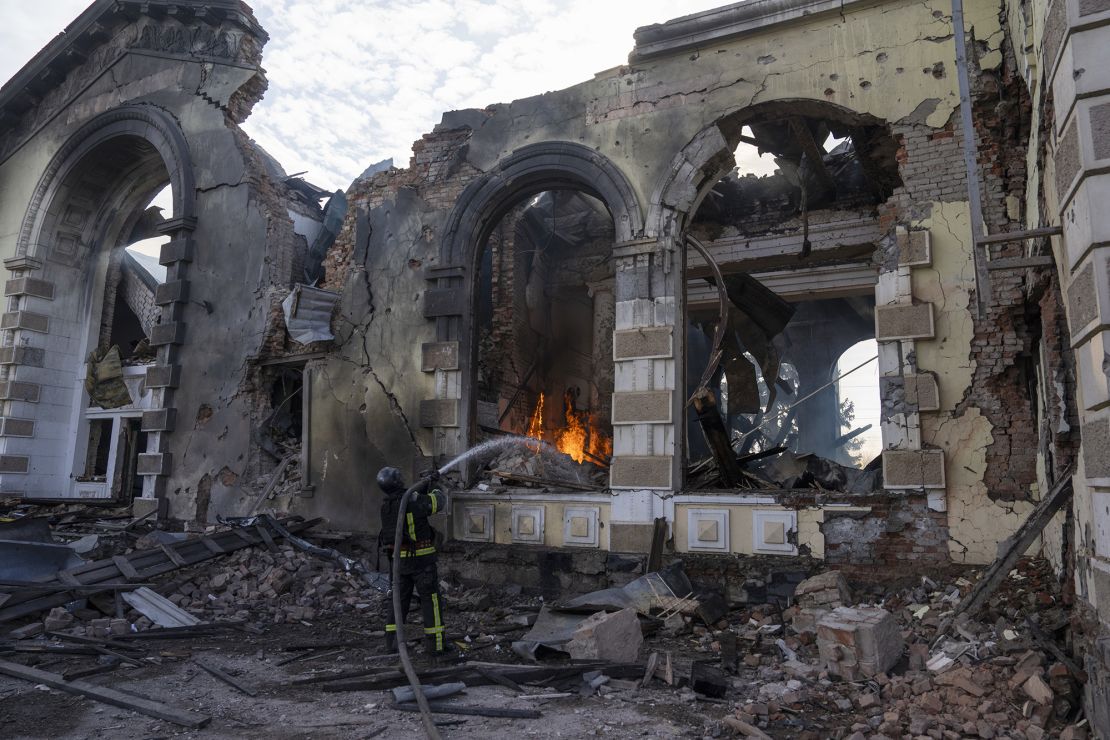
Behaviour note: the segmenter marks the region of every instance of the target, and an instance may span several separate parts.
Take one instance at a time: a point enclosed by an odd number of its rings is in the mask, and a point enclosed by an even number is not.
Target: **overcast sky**
[[[560,89],[591,78],[593,74],[626,62],[634,28],[725,4],[727,0],[256,0],[250,4],[271,37],[263,53],[270,87],[244,128],[291,173],[308,170],[307,178],[327,188],[344,188],[370,164],[392,156],[397,166],[407,166],[412,143],[436,124],[444,111],[492,104]],[[89,4],[81,0],[0,0],[0,79],[7,80]]]

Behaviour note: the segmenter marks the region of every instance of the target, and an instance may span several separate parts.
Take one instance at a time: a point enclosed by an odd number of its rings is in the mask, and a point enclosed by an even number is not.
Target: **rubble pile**
[[[1087,737],[1082,724],[1075,725],[1081,701],[1081,672],[1054,643],[1043,639],[1065,625],[1053,576],[1044,561],[1023,560],[1011,574],[986,615],[990,623],[959,620],[943,635],[938,630],[973,583],[963,577],[945,586],[924,577],[920,586],[882,595],[878,604],[852,604],[846,581],[837,571],[824,572],[800,584],[788,610],[769,604],[734,613],[710,628],[685,620],[698,652],[720,655],[722,666],[738,675],[731,682],[739,698],[723,724],[741,735],[775,734],[788,730],[798,736],[882,740],[886,738],[998,738]],[[742,645],[738,654],[729,645]]]
[[[508,448],[487,464],[486,485],[487,489],[498,486],[521,487],[557,487],[561,484],[571,484],[600,490],[608,486],[608,467],[587,460],[577,464],[571,457],[546,446],[536,450],[526,446],[516,445]]]
[[[365,611],[376,607],[383,597],[369,587],[355,574],[345,572],[333,563],[302,552],[289,545],[278,545],[275,551],[250,548],[238,551],[202,567],[180,572],[172,582],[159,589],[171,602],[206,620],[225,618],[275,623],[309,621],[323,616]],[[141,628],[142,617],[136,625]]]

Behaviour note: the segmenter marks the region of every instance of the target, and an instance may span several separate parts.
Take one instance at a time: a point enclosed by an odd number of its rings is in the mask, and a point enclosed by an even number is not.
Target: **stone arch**
[[[789,116],[821,118],[852,128],[886,126],[886,122],[871,115],[863,114],[827,101],[803,98],[770,101],[738,109],[721,117],[698,132],[682,150],[676,154],[664,176],[653,191],[646,220],[646,232],[651,236],[678,238],[704,198],[714,185],[735,167],[734,151],[740,142],[741,131],[747,124]]]
[[[131,104],[105,112],[81,126],[63,144],[42,173],[23,218],[14,256],[5,261],[14,279],[7,283],[9,306],[1,328],[5,334],[0,353],[0,400],[4,408],[0,423],[0,472],[5,487],[32,496],[83,496],[81,483],[74,487],[71,476],[83,449],[78,440],[89,421],[74,372],[103,333],[107,300],[115,301],[115,289],[108,288],[108,266],[139,220],[142,206],[168,181],[172,191],[173,215],[157,224],[155,230],[172,238],[162,249],[160,261],[167,266],[167,280],[152,296],[161,313],[161,322],[150,329],[148,339],[158,359],[136,378],[145,401],[124,407],[130,418],[139,418],[148,443],[137,459],[145,496],[159,494],[171,467],[164,434],[172,430],[177,353],[184,336],[182,317],[187,289],[186,272],[193,250],[190,235],[196,224],[195,179],[187,141],[174,117],[153,105]]]
[[[438,341],[452,343],[458,353],[456,397],[429,400],[427,408],[439,410],[425,425],[432,427],[450,427],[457,443],[465,443],[471,436],[476,418],[475,370],[477,366],[474,315],[478,298],[477,265],[487,239],[502,217],[525,198],[549,190],[576,190],[596,198],[603,203],[612,218],[615,243],[627,242],[643,234],[643,216],[636,193],[622,171],[602,154],[581,144],[570,142],[545,142],[525,146],[516,150],[464,190],[448,218],[441,246],[441,266],[429,274],[437,281],[434,289],[425,296],[425,316],[436,319]]]
[[[643,217],[635,192],[621,170],[602,154],[581,144],[570,142],[544,142],[525,146],[515,151],[463,191],[448,219],[441,250],[442,265],[470,265],[476,252],[503,215],[521,199],[545,190],[570,189],[582,191],[601,200],[609,210],[614,222],[616,242],[629,241],[642,233]]]
[[[172,190],[174,216],[187,222],[195,220],[195,182],[188,144],[179,126],[170,114],[152,105],[134,104],[117,108],[101,114],[79,128],[54,156],[40,178],[23,219],[17,244],[16,256],[36,256],[29,253],[41,245],[41,232],[44,216],[67,175],[82,162],[89,153],[106,142],[123,137],[135,137],[149,143],[158,153],[166,170]]]

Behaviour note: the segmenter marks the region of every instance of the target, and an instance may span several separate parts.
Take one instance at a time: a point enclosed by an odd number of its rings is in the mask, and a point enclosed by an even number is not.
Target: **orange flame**
[[[539,440],[543,440],[543,422],[544,400],[544,394],[541,392],[536,406],[530,420],[527,431],[526,436]]]
[[[605,463],[611,457],[613,448],[612,438],[602,432],[593,414],[574,410],[574,393],[568,390],[564,397],[564,413],[565,427],[555,432],[554,443],[557,449],[581,464],[589,458],[596,463]],[[544,440],[544,428],[543,417],[545,396],[541,393],[529,422],[526,435],[532,439]]]

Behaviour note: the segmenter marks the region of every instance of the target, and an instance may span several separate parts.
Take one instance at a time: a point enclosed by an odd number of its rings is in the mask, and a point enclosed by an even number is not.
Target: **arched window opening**
[[[877,382],[859,380],[876,376],[877,361],[854,367],[875,356],[874,323],[875,249],[883,233],[877,208],[900,184],[896,159],[896,143],[885,123],[816,101],[790,101],[757,106],[722,119],[717,125],[729,146],[735,166],[711,186],[705,186],[696,211],[688,217],[685,234],[706,249],[712,266],[698,249],[687,248],[687,394],[702,396],[686,412],[686,487],[758,489],[813,488],[842,491],[876,490],[882,483],[871,462],[880,453]],[[719,362],[703,390],[698,387],[714,352],[714,337],[722,318],[727,322]],[[714,270],[721,272],[727,297],[722,307]]]
[[[550,454],[537,455],[515,447],[493,461],[479,478],[515,486],[530,486],[541,480],[604,486],[613,442],[610,405],[614,386],[612,351],[614,312],[613,220],[602,201],[575,190],[550,190],[528,197],[509,210],[492,231],[481,252],[478,267],[476,338],[478,343],[476,375],[478,436],[491,437],[508,433],[531,436],[553,448]]]
[[[859,341],[844,351],[836,363],[832,379],[835,390],[835,412],[838,417],[839,435],[832,444],[829,456],[842,464],[862,468],[868,465],[881,454],[882,446],[880,423],[880,402],[878,361],[873,359],[878,356],[878,342],[873,338]]]

